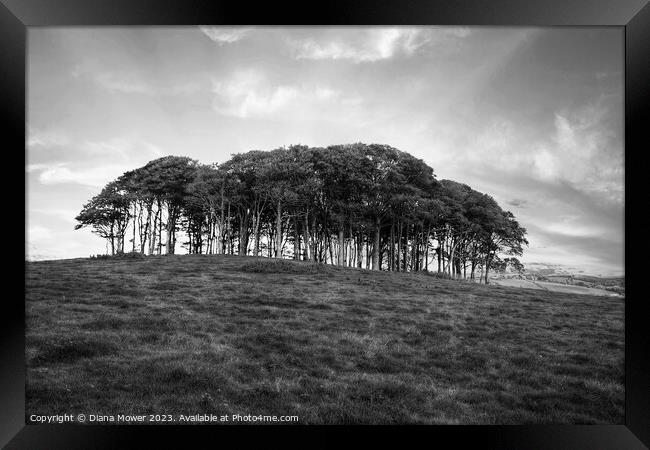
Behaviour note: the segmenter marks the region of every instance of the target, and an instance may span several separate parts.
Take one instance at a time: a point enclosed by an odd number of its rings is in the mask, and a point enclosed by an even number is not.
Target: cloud
[[[620,203],[623,201],[623,188],[624,156],[621,136],[622,130],[618,130],[622,124],[613,124],[612,112],[605,106],[602,99],[573,110],[556,111],[554,118],[554,134],[551,139],[538,145],[533,156],[533,164],[537,175],[544,179],[566,181],[583,190],[598,193]]]
[[[53,131],[39,131],[29,128],[28,132],[27,147],[30,148],[42,147],[40,148],[53,147],[61,147],[69,144],[70,140],[67,136],[59,132]]]
[[[87,63],[78,65],[70,72],[74,78],[84,80],[89,80],[104,89],[115,92],[153,96],[160,95],[168,95],[175,96],[192,94],[202,89],[201,84],[195,81],[191,81],[178,83],[164,83],[156,82],[154,78],[146,78],[142,75],[134,71],[128,70],[109,70],[92,68]]]
[[[510,120],[503,118],[495,118],[485,127],[478,133],[469,146],[470,155],[469,160],[479,164],[488,165],[506,171],[519,171],[526,168],[525,166],[529,164],[524,150],[516,151],[519,149],[520,137],[517,131],[517,125]]]
[[[454,27],[446,30],[447,33],[456,37],[461,38],[465,38],[471,35],[472,31],[468,28],[464,27]]]
[[[91,254],[101,254],[107,252],[105,241],[100,240],[88,229],[74,230],[72,227],[56,230],[36,225],[29,227],[26,239],[26,259],[30,261],[46,260],[70,258],[87,257]]]
[[[199,29],[213,41],[220,45],[229,44],[239,41],[246,37],[253,29],[249,27],[243,28],[210,26],[200,26]]]
[[[43,226],[37,225],[32,225],[28,227],[27,239],[30,241],[43,240],[47,240],[52,238],[54,234],[49,228]]]
[[[528,201],[523,199],[513,199],[509,201],[508,200],[507,204],[514,207],[519,208],[524,208],[528,205]]]
[[[328,59],[337,60],[350,60],[356,63],[381,61],[392,58],[397,55],[411,56],[421,47],[428,43],[438,43],[452,38],[461,39],[470,35],[471,31],[466,28],[441,28],[372,27],[374,28],[348,29],[337,29],[322,37],[312,37],[300,39],[295,39],[288,41],[296,59],[320,60]]]
[[[57,163],[49,163],[35,162],[27,165],[27,173],[38,173],[37,180],[44,185],[75,184],[96,187],[102,187],[108,182],[116,178],[126,171],[144,164],[152,159],[164,156],[166,154],[161,148],[150,142],[137,138],[113,138],[106,141],[88,141],[81,143],[71,142],[67,159],[57,158]],[[107,159],[112,163],[106,164]],[[38,154],[30,158],[37,158]]]
[[[72,184],[76,184],[94,187],[102,187],[107,183],[116,178],[126,171],[133,168],[129,166],[112,164],[80,169],[69,168],[66,164],[60,164],[47,168],[41,172],[38,179],[43,185]]]
[[[521,260],[525,267],[536,268],[545,268],[552,266],[556,269],[564,270],[570,273],[580,273],[598,276],[624,276],[623,257],[619,248],[616,245],[609,249],[613,252],[605,255],[595,255],[585,254],[581,248],[556,246],[531,248],[527,249]],[[598,242],[596,248],[601,247]]]
[[[106,72],[95,75],[94,80],[97,84],[109,90],[117,91],[127,93],[134,93],[152,95],[156,93],[156,90],[148,83],[144,81],[134,74],[127,72]]]
[[[28,164],[26,168],[26,171],[29,173],[36,171],[43,170],[48,169],[46,168],[51,167],[47,164]]]
[[[581,237],[585,238],[605,236],[612,230],[600,224],[588,223],[584,222],[584,218],[578,215],[571,215],[558,218],[553,222],[547,225],[544,229],[548,232],[570,237]]]
[[[569,263],[595,273],[620,273],[623,269],[622,252],[625,234],[624,228],[623,205],[596,192],[583,190],[568,182],[535,177],[524,171],[499,171],[491,166],[481,166],[471,165],[454,177],[458,181],[468,182],[474,189],[491,194],[501,206],[512,205],[513,195],[520,199],[526,199],[526,207],[513,210],[518,222],[528,231],[527,238],[530,244],[524,251],[523,261],[543,261],[551,263]]]
[[[131,161],[135,155],[139,158],[146,156],[151,159],[164,156],[163,150],[154,144],[140,139],[118,138],[114,138],[107,141],[88,141],[81,145],[81,149],[93,158],[103,156],[113,158],[118,157],[126,161]]]
[[[215,96],[213,103],[214,110],[221,114],[243,118],[269,116],[285,111],[291,112],[291,117],[300,117],[305,115],[300,113],[308,110],[314,113],[318,113],[318,106],[339,104],[349,106],[357,104],[360,100],[353,97],[344,97],[342,93],[327,86],[317,85],[273,85],[259,72],[249,70],[238,72],[228,79],[213,82],[213,92]]]
[[[29,163],[26,171],[31,172],[50,167],[54,163],[70,163],[74,164],[87,163],[97,163],[99,159],[113,161],[117,159],[127,162],[137,162],[145,158],[151,159],[163,156],[166,154],[161,148],[154,144],[137,136],[117,137],[101,141],[78,141],[65,137],[65,145],[54,143],[45,142],[39,133],[30,130],[29,141],[38,141],[37,145],[33,143],[28,152]]]
[[[541,120],[536,130],[545,130],[535,134],[516,118],[495,117],[476,132],[463,133],[463,129],[453,129],[445,136],[445,129],[439,132],[440,147],[454,149],[439,163],[460,173],[477,172],[489,173],[498,179],[506,175],[517,174],[558,186],[569,185],[578,190],[610,200],[614,203],[622,204],[624,197],[624,156],[622,140],[622,122],[617,121],[621,114],[615,110],[615,104],[608,104],[601,98],[575,107],[555,110]]]
[[[44,207],[42,208],[30,208],[29,212],[30,216],[34,214],[40,214],[55,218],[62,221],[74,224],[76,225],[77,223],[74,218],[79,213],[75,211],[70,209],[51,207],[46,208]]]
[[[592,271],[597,270],[602,273],[622,273],[624,260],[623,241],[622,236],[607,234],[580,233],[564,230],[550,230],[546,227],[539,227],[535,225],[530,225],[529,230],[543,247],[538,247],[525,258],[530,261],[543,255],[546,261],[552,260],[549,256],[554,256],[555,261],[561,261],[587,268]]]
[[[126,72],[107,72],[95,76],[94,81],[100,86],[108,90],[126,93],[134,93],[152,96],[157,95],[169,95],[173,96],[182,95],[186,95],[194,93],[201,89],[200,83],[194,82],[183,83],[167,86],[157,86],[149,82],[144,81],[134,74]]]

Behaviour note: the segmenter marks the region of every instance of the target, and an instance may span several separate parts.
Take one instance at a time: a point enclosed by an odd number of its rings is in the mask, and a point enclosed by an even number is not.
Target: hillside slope
[[[624,423],[624,304],[622,299],[489,286],[439,279],[430,275],[378,272],[249,257],[181,255],[139,258],[82,259],[26,263],[27,414],[83,413],[104,414],[267,414],[299,416],[299,423]]]

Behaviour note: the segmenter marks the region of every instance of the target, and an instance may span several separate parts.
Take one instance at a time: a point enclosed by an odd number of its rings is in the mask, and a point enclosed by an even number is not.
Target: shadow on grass
[[[51,363],[72,363],[83,358],[91,358],[110,355],[117,353],[118,347],[112,343],[97,339],[93,339],[74,338],[72,339],[59,340],[53,339],[42,339],[36,343],[38,350],[37,355],[30,360],[30,365],[39,365]]]
[[[65,339],[41,337],[33,339],[32,342],[38,350],[36,355],[29,362],[31,366],[35,366],[54,363],[72,363],[83,358],[92,358],[116,354],[118,350],[117,345],[100,339],[78,337]]]

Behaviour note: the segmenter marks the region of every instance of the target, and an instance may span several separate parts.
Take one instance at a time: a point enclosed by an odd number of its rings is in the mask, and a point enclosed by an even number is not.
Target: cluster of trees
[[[493,198],[454,181],[436,179],[432,168],[419,159],[386,145],[370,145],[358,143],[320,148],[301,146],[237,154],[223,164],[204,165],[186,157],[169,156],[157,159],[108,183],[100,193],[89,201],[78,216],[76,229],[89,226],[109,243],[112,254],[129,251],[145,254],[175,254],[178,236],[185,238],[179,243],[190,253],[250,255],[297,259],[376,270],[405,271],[435,270],[456,278],[482,279],[487,283],[489,271],[510,264],[516,267],[525,241],[525,231],[510,212],[503,211]]]

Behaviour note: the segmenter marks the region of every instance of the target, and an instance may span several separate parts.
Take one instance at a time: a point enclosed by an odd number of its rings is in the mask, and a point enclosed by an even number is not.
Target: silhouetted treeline
[[[511,262],[516,267],[522,267],[515,258],[501,259],[499,255],[521,255],[526,233],[510,212],[503,211],[491,197],[454,181],[436,179],[432,169],[421,160],[389,146],[358,144],[316,148],[296,146],[269,151],[253,151],[235,155],[224,164],[204,165],[186,157],[169,156],[154,160],[142,167],[125,173],[89,201],[77,217],[78,227],[89,226],[110,243],[111,253],[130,251],[146,254],[174,254],[179,244],[190,253],[231,254],[294,258],[339,265],[395,271],[435,270],[452,276],[475,279],[478,270],[487,283],[489,270]]]

